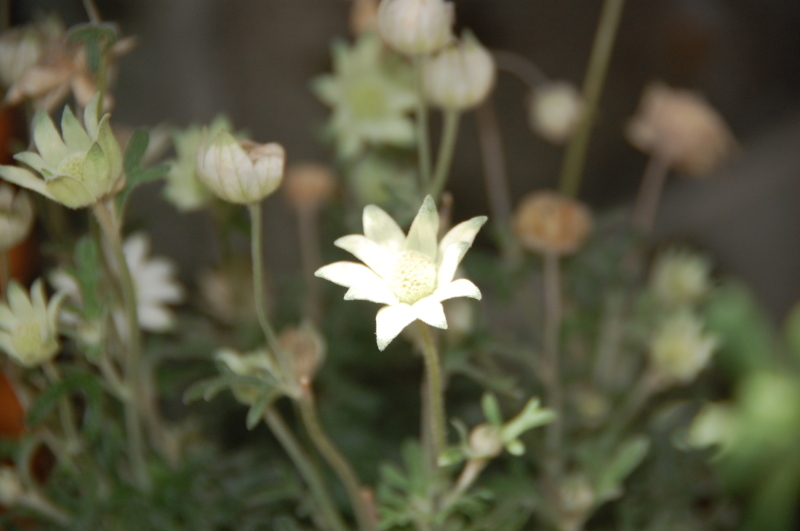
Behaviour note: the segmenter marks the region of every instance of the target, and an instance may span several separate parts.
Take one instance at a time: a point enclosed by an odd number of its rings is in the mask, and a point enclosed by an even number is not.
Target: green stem
[[[149,490],[151,486],[150,478],[147,472],[139,410],[139,400],[142,396],[141,344],[135,286],[124,254],[120,230],[114,215],[108,204],[100,201],[92,208],[107,242],[112,248],[123,295],[123,301],[128,328],[128,342],[125,363],[125,373],[130,393],[129,399],[124,403],[129,458],[137,484],[144,490]]]
[[[450,170],[458,136],[460,117],[460,112],[457,110],[445,110],[444,115],[443,133],[440,143],[433,180],[430,189],[430,194],[437,201],[445,186]]]
[[[560,186],[560,191],[565,195],[572,197],[577,196],[585,163],[587,150],[597,108],[602,92],[611,58],[615,39],[624,6],[625,0],[605,0],[591,54],[583,87],[583,97],[584,105],[580,123],[567,148],[562,166]]]
[[[414,67],[416,82],[418,102],[416,112],[416,122],[417,142],[421,188],[423,190],[428,189],[430,184],[431,172],[431,159],[429,138],[428,131],[428,110],[426,101],[424,96],[423,81],[423,72],[424,56],[419,56],[414,58]]]
[[[371,512],[361,493],[361,487],[358,479],[350,464],[327,436],[319,420],[311,389],[307,386],[299,401],[302,418],[307,431],[315,446],[335,472],[344,486],[351,504],[354,510],[359,529],[363,531],[374,531],[375,525]]]
[[[430,426],[432,436],[433,462],[437,464],[439,456],[446,450],[446,432],[443,388],[439,356],[428,327],[425,323],[419,322],[418,326],[422,342],[422,349],[425,362],[426,374],[426,380],[428,387],[428,398],[427,403],[429,407],[428,417],[432,420]]]
[[[75,415],[69,395],[64,395],[59,402],[58,406],[61,425],[67,440],[66,452],[71,456],[81,450],[82,445],[79,433],[75,423]],[[61,381],[61,376],[55,364],[51,361],[43,364],[42,367],[45,374],[52,384],[56,384]]]
[[[547,453],[546,466],[548,475],[555,485],[559,484],[563,466],[562,459],[563,419],[564,414],[562,386],[559,364],[559,339],[562,317],[562,304],[560,272],[558,255],[551,253],[547,253],[544,258],[544,317],[545,321],[544,338],[544,361],[546,365],[543,377],[543,382],[546,388],[549,405],[556,413],[556,419],[546,427],[546,447]]]
[[[321,475],[310,458],[303,449],[277,410],[271,407],[265,411],[265,419],[268,425],[308,485],[317,503],[322,517],[330,530],[337,531],[343,531],[347,529],[329,493]]]
[[[258,321],[270,348],[284,377],[289,378],[292,373],[292,366],[291,361],[284,352],[280,345],[276,334],[268,319],[264,302],[264,282],[262,250],[262,217],[261,202],[248,205],[251,218],[251,247],[255,305]]]
[[[95,24],[99,24],[101,21],[101,17],[98,9],[93,0],[83,0],[84,8],[91,23]]]
[[[65,527],[69,525],[72,519],[71,515],[61,508],[57,506],[47,498],[37,492],[27,493],[18,501],[19,505],[23,506],[44,516],[61,526]]]

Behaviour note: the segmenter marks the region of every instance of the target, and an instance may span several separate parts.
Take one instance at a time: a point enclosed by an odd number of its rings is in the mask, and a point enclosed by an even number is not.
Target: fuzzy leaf
[[[596,488],[598,500],[610,500],[619,497],[622,493],[622,485],[627,477],[639,466],[646,456],[650,447],[650,439],[646,436],[640,435],[629,438],[620,445],[597,480]]]
[[[99,431],[102,419],[101,412],[102,391],[95,377],[86,373],[76,373],[56,383],[49,385],[36,399],[28,410],[27,423],[32,427],[42,422],[55,408],[60,400],[75,392],[79,392],[86,397],[86,409],[82,425],[83,430],[89,438],[93,438]]]
[[[125,189],[118,195],[118,202],[121,208],[123,208],[131,192],[140,185],[160,179],[169,172],[169,166],[165,164],[145,169],[141,167],[143,159],[149,144],[149,132],[144,129],[138,129],[133,134],[128,144],[124,155],[123,166],[126,177],[126,184]]]
[[[255,428],[263,417],[266,409],[275,397],[275,391],[273,387],[269,385],[264,385],[262,390],[249,410],[246,420],[246,425],[249,431]]]
[[[183,396],[183,403],[189,404],[202,398],[203,400],[209,401],[222,391],[229,387],[229,382],[227,378],[223,377],[215,377],[208,379],[199,381],[191,385],[185,392]]]
[[[494,426],[500,428],[503,424],[502,416],[498,401],[494,394],[485,392],[481,400],[481,404],[484,415],[488,422]]]

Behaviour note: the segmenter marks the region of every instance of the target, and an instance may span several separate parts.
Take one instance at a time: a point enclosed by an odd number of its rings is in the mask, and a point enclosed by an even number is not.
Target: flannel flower
[[[372,205],[365,207],[363,215],[364,235],[349,235],[338,239],[334,244],[358,257],[365,265],[352,262],[337,262],[320,268],[314,275],[349,288],[344,300],[366,300],[383,304],[376,317],[376,333],[378,349],[383,350],[407,326],[418,319],[431,326],[446,330],[447,322],[441,301],[458,297],[482,298],[479,289],[468,279],[453,280],[457,268],[487,218],[483,216],[476,217],[455,226],[437,243],[439,216],[431,196],[427,195],[406,237],[394,220],[379,207]]]

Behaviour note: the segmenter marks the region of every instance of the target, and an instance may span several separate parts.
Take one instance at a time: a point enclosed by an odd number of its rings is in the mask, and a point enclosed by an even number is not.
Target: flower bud
[[[674,382],[686,384],[695,379],[699,373],[708,363],[718,344],[716,336],[703,332],[703,327],[699,317],[688,311],[683,311],[673,314],[666,319],[656,331],[651,343],[650,352],[656,369],[661,377]]]
[[[302,163],[288,168],[284,191],[291,204],[298,210],[317,210],[327,201],[331,198],[335,191],[336,183],[332,170],[324,165],[312,163]]]
[[[42,55],[43,43],[38,31],[32,26],[4,32],[0,37],[0,81],[5,87],[9,87],[18,80],[27,69],[35,64]]]
[[[242,376],[247,376],[255,378],[275,378],[276,371],[271,358],[265,349],[259,349],[243,354],[229,348],[223,348],[216,353],[215,359],[233,373]],[[231,389],[234,396],[241,404],[252,405],[259,397],[261,390],[258,385],[242,384],[236,384]]]
[[[555,144],[563,144],[571,137],[580,120],[583,104],[581,94],[570,82],[558,81],[541,85],[534,90],[529,101],[528,114],[530,127],[543,138]]]
[[[551,191],[543,191],[530,194],[523,198],[517,210],[514,220],[514,228],[521,245],[530,251],[563,255],[572,253],[582,246],[592,229],[592,219],[589,209],[578,201]]]
[[[595,500],[595,491],[589,479],[586,475],[579,473],[572,473],[564,478],[561,482],[560,487],[560,494],[561,508],[565,516],[576,516],[585,515],[594,506]]]
[[[33,220],[33,210],[31,202],[27,194],[23,191],[15,192],[11,186],[0,182],[0,251],[5,251],[24,240],[30,231]]]
[[[487,423],[481,423],[473,428],[469,435],[468,442],[469,457],[472,459],[491,459],[501,454],[504,447],[504,443],[500,429]]]
[[[37,192],[52,200],[74,209],[87,207],[106,197],[118,193],[125,185],[122,151],[111,129],[108,113],[99,118],[98,101],[97,93],[84,110],[84,127],[80,124],[68,106],[62,114],[60,134],[47,113],[41,110],[34,116],[33,139],[39,153],[26,151],[17,154],[14,158],[33,169],[36,173],[18,166],[0,166],[0,176],[20,186]]]
[[[378,10],[378,21],[379,31],[382,37],[387,44],[401,53],[411,56],[428,54],[442,48],[451,38],[451,29],[454,17],[454,9],[452,3],[441,0],[383,0]]]
[[[278,143],[258,144],[248,140],[237,140],[226,129],[222,129],[212,138],[205,134],[197,150],[197,170],[202,182],[215,194],[223,200],[234,203],[247,204],[258,202],[274,192],[282,181],[285,158],[284,148]]]
[[[656,301],[663,306],[673,308],[678,306],[695,304],[702,300],[712,287],[709,278],[711,266],[708,260],[701,256],[682,250],[670,250],[658,256],[652,270],[650,286]]]
[[[15,469],[10,466],[4,465],[0,467],[0,504],[9,507],[16,505],[25,493],[24,487]]]
[[[699,95],[691,91],[673,89],[661,84],[653,84],[645,90],[639,108],[627,126],[627,137],[630,143],[643,152],[666,159],[675,170],[697,177],[702,177],[714,171],[728,158],[736,143],[723,118]]]
[[[65,294],[58,294],[47,304],[43,282],[39,279],[33,285],[29,295],[16,281],[10,281],[7,292],[8,304],[0,302],[0,348],[17,361],[27,367],[34,367],[51,359],[59,351],[58,332],[58,313]]]
[[[424,92],[429,101],[442,108],[456,110],[466,110],[477,106],[486,99],[494,86],[496,75],[496,66],[491,53],[469,32],[465,32],[460,41],[449,45],[433,56],[426,60],[423,72],[423,80]]]

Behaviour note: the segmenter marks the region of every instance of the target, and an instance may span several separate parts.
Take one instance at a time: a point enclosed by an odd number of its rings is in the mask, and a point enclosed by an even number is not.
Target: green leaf
[[[260,422],[264,415],[266,409],[275,397],[275,389],[270,385],[264,385],[261,391],[253,404],[250,408],[246,420],[246,425],[248,430],[252,430]]]
[[[126,188],[118,195],[118,204],[123,208],[131,192],[140,185],[160,179],[169,172],[169,166],[164,164],[151,168],[145,169],[141,167],[143,159],[149,144],[149,132],[145,129],[138,129],[133,134],[128,144],[124,155],[123,166],[126,177]]]
[[[53,410],[61,399],[68,398],[71,393],[79,392],[86,397],[86,408],[82,425],[83,430],[87,437],[92,438],[98,434],[102,423],[102,390],[94,375],[86,373],[76,373],[56,383],[49,385],[36,399],[28,411],[27,423],[32,427],[42,422]]]
[[[485,417],[489,423],[496,427],[501,427],[503,423],[501,411],[497,399],[493,393],[484,393],[484,394],[481,400],[481,404]]]
[[[119,32],[116,25],[109,23],[90,23],[73,26],[67,34],[67,42],[72,43],[84,43],[86,51],[86,61],[87,67],[92,74],[96,75],[99,71],[102,55],[112,47],[117,41],[119,37]]]
[[[438,456],[437,463],[440,467],[448,467],[459,463],[465,459],[464,450],[459,446],[446,449]]]
[[[622,493],[622,484],[629,475],[639,466],[646,456],[650,447],[650,439],[646,436],[641,435],[631,437],[622,443],[611,458],[597,480],[596,488],[598,500],[606,501],[619,497]]]
[[[201,399],[209,401],[218,394],[230,386],[229,380],[225,377],[216,377],[200,381],[193,384],[184,392],[183,401],[186,405]]]
[[[793,307],[786,319],[784,326],[784,336],[787,344],[793,354],[797,357],[797,361],[800,362],[800,302]]]
[[[380,466],[380,476],[383,482],[395,488],[403,491],[407,491],[409,487],[409,482],[399,467],[391,462]]]

